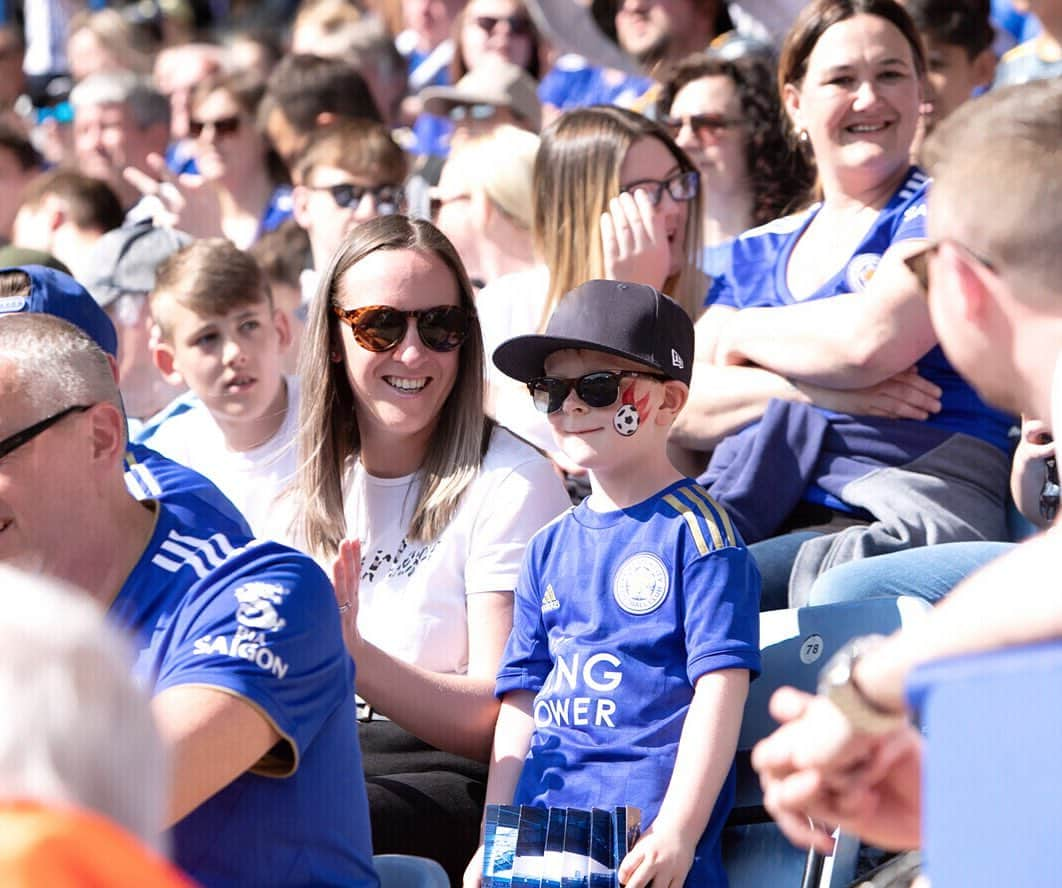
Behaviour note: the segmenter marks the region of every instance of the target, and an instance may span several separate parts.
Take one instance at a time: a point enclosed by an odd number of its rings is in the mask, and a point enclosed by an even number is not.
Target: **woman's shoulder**
[[[534,446],[505,427],[498,425],[493,430],[482,462],[481,473],[513,470],[524,466],[535,467],[542,466],[552,470],[552,462]]]

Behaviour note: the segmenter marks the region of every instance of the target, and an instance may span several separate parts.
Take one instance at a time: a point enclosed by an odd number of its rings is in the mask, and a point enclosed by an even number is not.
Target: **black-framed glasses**
[[[569,393],[574,389],[578,397],[588,406],[594,408],[607,407],[615,403],[619,396],[620,381],[625,378],[642,377],[655,379],[663,381],[667,379],[665,375],[639,371],[596,371],[577,378],[565,378],[546,376],[538,377],[528,382],[527,386],[537,409],[548,414],[560,410]]]
[[[684,126],[689,126],[699,139],[703,140],[706,136],[717,137],[724,131],[742,126],[745,120],[737,118],[728,118],[724,116],[715,114],[695,114],[664,118],[661,123],[669,131],[673,138],[677,137]]]
[[[241,116],[237,114],[220,118],[215,120],[205,120],[190,119],[188,123],[189,133],[192,138],[198,139],[209,125],[216,137],[223,138],[235,134],[240,128],[242,124]]]
[[[951,238],[942,238],[929,241],[922,248],[904,259],[906,265],[916,278],[924,294],[929,292],[929,263],[931,258],[945,242],[950,244],[965,254],[975,262],[994,274],[998,274],[998,270],[993,262],[965,245]]]
[[[659,206],[665,189],[676,202],[687,202],[693,200],[699,192],[700,184],[700,177],[698,171],[681,171],[664,180],[648,179],[637,180],[621,187],[621,191],[631,193],[638,190],[645,191],[652,206]]]
[[[333,305],[333,311],[342,321],[351,327],[355,340],[361,347],[373,352],[383,352],[395,348],[405,337],[409,318],[415,318],[419,338],[427,348],[437,352],[448,352],[457,349],[467,337],[473,313],[461,306],[443,305],[421,310],[404,310],[384,305],[375,305],[349,310]]]
[[[337,206],[346,209],[356,208],[366,195],[371,195],[377,211],[384,216],[398,213],[404,197],[404,190],[398,185],[382,185],[373,187],[356,185],[352,183],[342,183],[329,186],[311,186],[312,190],[325,191],[329,192]]]
[[[481,29],[491,35],[499,23],[504,22],[508,25],[509,33],[515,36],[523,36],[531,34],[531,20],[527,17],[518,15],[498,17],[498,16],[481,15],[473,18],[473,22]]]
[[[95,405],[72,405],[20,431],[15,433],[0,441],[0,460],[32,440],[72,413],[83,413]]]

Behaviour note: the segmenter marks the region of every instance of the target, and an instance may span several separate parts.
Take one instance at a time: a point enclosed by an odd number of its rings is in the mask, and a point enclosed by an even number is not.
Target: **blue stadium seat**
[[[439,863],[430,859],[411,855],[395,854],[374,855],[373,862],[380,880],[381,888],[450,888],[450,883],[445,871]]]
[[[1057,749],[1062,738],[1062,706],[1057,705],[1062,679],[1062,641],[936,661],[914,670],[908,684],[908,699],[920,718],[926,738],[923,771],[923,844],[926,869],[934,888],[987,888],[1059,885],[1058,826],[1062,819],[1062,770]]]
[[[791,845],[763,809],[760,783],[749,762],[753,745],[778,727],[767,711],[769,699],[778,686],[789,685],[812,693],[816,689],[819,670],[834,652],[853,637],[873,633],[888,634],[925,614],[931,607],[919,598],[884,598],[766,612],[760,618],[762,673],[751,685],[738,744],[736,802],[723,834],[723,856],[731,888],[839,888],[854,879],[858,843],[853,837],[839,836],[836,854],[826,860]]]

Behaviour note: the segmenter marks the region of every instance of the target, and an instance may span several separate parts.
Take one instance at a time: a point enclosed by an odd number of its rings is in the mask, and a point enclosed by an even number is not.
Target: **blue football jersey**
[[[729,254],[709,291],[707,303],[737,308],[776,307],[863,291],[886,250],[893,244],[908,239],[926,237],[926,202],[930,181],[922,171],[912,167],[907,178],[885,206],[846,265],[811,295],[799,301],[790,293],[786,278],[789,259],[799,238],[821,207],[817,204],[804,211],[753,229],[729,243]],[[986,404],[951,365],[938,345],[917,361],[918,372],[941,388],[941,410],[924,421],[847,415],[817,408],[830,419],[830,432],[821,468],[822,480],[831,479],[820,488],[809,492],[808,499],[846,510],[847,506],[834,493],[866,471],[890,465],[903,465],[938,445],[957,432],[972,436],[1010,453],[1009,433],[1015,418]]]
[[[641,808],[646,826],[655,818],[671,777],[681,732],[697,678],[714,670],[737,668],[759,671],[758,626],[760,578],[754,562],[725,514],[698,484],[684,479],[630,509],[598,514],[582,504],[540,531],[530,542],[515,593],[514,627],[504,654],[496,688],[498,695],[518,689],[534,691],[534,733],[513,803],[584,808],[632,805]],[[691,886],[726,885],[719,850],[720,831],[733,801],[734,775],[732,770],[718,797],[687,882]]]
[[[199,521],[190,524],[162,502],[152,538],[109,610],[109,618],[132,635],[138,652],[134,673],[154,695],[179,685],[207,686],[244,699],[274,725],[282,740],[253,767],[181,820],[173,829],[176,863],[205,886],[378,885],[373,869],[368,812],[357,731],[353,690],[354,666],[344,647],[331,582],[310,558],[287,547],[214,530],[212,507],[198,506]],[[195,514],[197,507],[190,499],[181,514]]]

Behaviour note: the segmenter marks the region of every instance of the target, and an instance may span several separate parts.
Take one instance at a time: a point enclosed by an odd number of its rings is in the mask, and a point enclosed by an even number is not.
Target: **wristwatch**
[[[855,638],[844,645],[829,659],[820,672],[817,692],[831,701],[842,713],[854,729],[860,732],[877,735],[888,733],[908,722],[905,713],[897,713],[884,710],[872,703],[854,681],[853,672],[855,665],[861,656],[881,644],[886,639],[881,635],[868,635]]]

